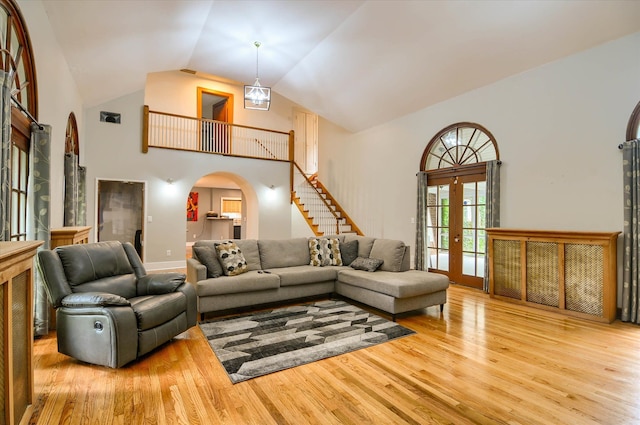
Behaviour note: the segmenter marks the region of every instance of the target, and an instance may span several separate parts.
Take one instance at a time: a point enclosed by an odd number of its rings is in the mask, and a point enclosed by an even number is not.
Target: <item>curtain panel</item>
[[[0,70],[0,171],[0,241],[9,241],[11,234],[10,220],[11,214],[10,208],[11,186],[11,152],[12,148],[11,135],[11,90],[12,80],[9,74]]]
[[[76,155],[72,153],[65,153],[64,160],[64,179],[65,183],[64,202],[64,226],[78,226],[78,206],[79,198],[78,159]]]
[[[86,167],[82,166],[78,166],[78,203],[77,224],[75,225],[82,226],[86,226],[87,205],[86,204]]]
[[[38,249],[49,249],[51,236],[50,229],[50,160],[51,126],[47,125],[39,126],[33,123],[31,127],[30,156],[28,190],[27,233],[29,240],[39,240],[45,242]],[[48,333],[50,316],[50,307],[43,279],[37,266],[34,270],[34,334],[39,337]]]
[[[638,310],[639,300],[639,288],[640,246],[639,242],[640,224],[640,140],[638,139],[623,143],[623,209],[624,213],[623,230],[624,243],[623,254],[623,276],[622,299],[622,309],[621,320],[627,322],[640,323],[640,315]]]
[[[500,227],[500,169],[501,161],[495,160],[486,162],[486,228]],[[489,275],[488,238],[485,233],[485,267],[483,288],[485,292],[489,292]]]
[[[428,233],[428,201],[427,194],[428,190],[427,183],[427,173],[421,170],[417,175],[417,209],[415,255],[414,261],[416,270],[428,270],[428,243],[427,239]]]

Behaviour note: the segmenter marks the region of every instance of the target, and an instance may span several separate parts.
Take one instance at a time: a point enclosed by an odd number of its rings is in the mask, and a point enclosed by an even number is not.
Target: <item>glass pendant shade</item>
[[[269,111],[271,99],[271,89],[260,85],[258,71],[258,50],[261,44],[257,40],[254,44],[256,48],[256,78],[253,85],[244,85],[244,109],[262,110]]]
[[[257,77],[253,85],[244,85],[244,105],[245,109],[264,110],[269,110],[271,99],[271,88],[261,86]]]

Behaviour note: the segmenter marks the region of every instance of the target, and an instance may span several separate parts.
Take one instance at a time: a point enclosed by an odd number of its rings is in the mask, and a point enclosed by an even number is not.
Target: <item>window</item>
[[[240,225],[242,216],[242,198],[231,198],[221,197],[221,216],[225,216],[233,219],[235,225]]]
[[[424,152],[421,163],[421,170],[427,171],[475,164],[498,159],[498,150],[492,135],[480,125],[472,123],[458,123],[441,130],[430,142]]]
[[[427,219],[425,225],[429,255],[429,270],[447,274],[452,282],[483,289],[485,271],[487,190],[486,177],[486,162],[499,159],[497,146],[491,133],[478,124],[468,123],[458,123],[445,128],[434,136],[424,151],[420,169],[427,172]]]
[[[27,195],[28,159],[28,152],[22,149],[16,144],[12,144],[12,166],[11,171],[12,175],[11,182],[11,212],[10,241],[19,241],[26,240]]]
[[[15,1],[11,0],[0,0],[0,69],[13,77],[11,84],[11,169],[10,193],[8,201],[10,205],[9,212],[9,237],[11,241],[26,240],[27,208],[27,185],[29,173],[30,129],[30,119],[36,120],[37,116],[37,93],[32,49],[23,18]]]

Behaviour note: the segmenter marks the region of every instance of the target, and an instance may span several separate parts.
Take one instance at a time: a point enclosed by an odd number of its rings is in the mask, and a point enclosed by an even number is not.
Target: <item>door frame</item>
[[[94,209],[95,213],[94,218],[95,240],[99,241],[99,205],[100,191],[99,193],[100,182],[107,181],[111,182],[134,183],[142,184],[142,200],[141,223],[141,250],[140,257],[143,262],[146,255],[146,249],[145,245],[146,235],[146,221],[147,217],[146,213],[147,209],[147,181],[145,180],[106,178],[97,177],[95,180],[95,194]]]
[[[454,245],[454,238],[457,231],[461,236],[463,233],[463,228],[461,220],[462,212],[457,210],[458,202],[463,194],[457,193],[453,184],[454,179],[461,178],[463,181],[459,183],[461,185],[466,178],[474,176],[484,176],[484,179],[475,179],[472,181],[486,181],[486,163],[482,162],[465,166],[440,169],[427,172],[427,186],[448,183],[450,188],[449,203],[449,262],[448,271],[441,270],[429,267],[428,271],[447,275],[452,282],[480,289],[483,289],[484,277],[464,275],[462,241]],[[485,252],[485,268],[487,261]]]

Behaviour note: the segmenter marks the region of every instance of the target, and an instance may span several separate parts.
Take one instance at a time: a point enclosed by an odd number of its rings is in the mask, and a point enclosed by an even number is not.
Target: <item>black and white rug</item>
[[[260,376],[371,346],[416,333],[411,330],[340,300],[326,300],[308,304],[281,308],[210,321],[199,324],[214,352],[222,364],[233,383],[237,383]]]

